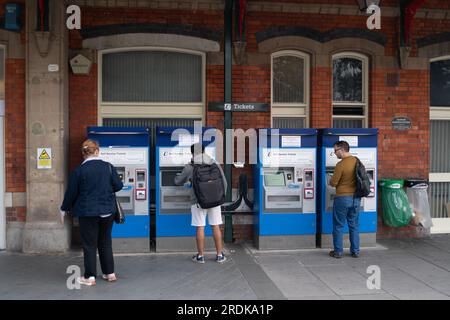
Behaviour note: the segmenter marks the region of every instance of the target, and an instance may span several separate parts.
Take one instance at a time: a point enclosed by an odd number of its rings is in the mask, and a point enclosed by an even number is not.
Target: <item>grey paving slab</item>
[[[398,265],[398,268],[402,270],[436,290],[443,294],[450,295],[450,276],[448,272],[444,270],[426,262],[419,262],[412,264]]]
[[[294,296],[289,298],[289,300],[342,300],[340,296],[336,295],[331,295],[329,296]]]
[[[341,266],[345,265],[345,261],[342,259],[337,259],[331,258],[328,254],[328,250],[326,251],[320,251],[307,253],[303,252],[299,253],[297,256],[298,262],[307,267],[320,266]]]
[[[366,295],[345,295],[341,296],[341,299],[344,300],[397,300],[399,299],[389,294],[368,294]]]
[[[381,289],[387,293],[392,295],[396,297],[399,297],[411,294],[411,292],[419,292],[425,295],[435,295],[441,297],[445,297],[445,295],[437,291],[419,279],[417,279],[400,269],[391,266],[387,264],[380,264],[380,283]],[[366,266],[355,266],[353,270],[357,271],[364,276],[366,273]]]
[[[319,278],[338,295],[356,295],[363,294],[386,293],[382,290],[369,290],[367,287],[367,278],[362,276],[361,274],[353,270],[346,265],[342,266],[315,266],[308,269],[315,274]]]
[[[436,292],[431,293],[415,292],[417,293],[401,294],[396,295],[397,298],[401,300],[450,300],[450,297],[440,294]]]
[[[280,290],[264,271],[256,262],[253,257],[249,255],[248,251],[240,246],[233,246],[231,252],[233,252],[232,257],[238,266],[240,271],[243,275],[259,299],[275,299],[273,300],[282,299],[287,299]]]
[[[259,262],[266,273],[283,293],[287,298],[298,297],[306,297],[329,296],[335,293],[318,278],[306,268],[300,265],[294,257],[285,257],[276,255],[272,256],[259,257]]]

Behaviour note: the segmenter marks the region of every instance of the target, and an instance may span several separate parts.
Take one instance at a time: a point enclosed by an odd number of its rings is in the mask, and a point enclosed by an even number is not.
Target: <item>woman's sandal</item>
[[[113,282],[117,281],[117,277],[114,275],[112,276],[103,274],[102,276],[102,280],[103,279],[109,282]]]

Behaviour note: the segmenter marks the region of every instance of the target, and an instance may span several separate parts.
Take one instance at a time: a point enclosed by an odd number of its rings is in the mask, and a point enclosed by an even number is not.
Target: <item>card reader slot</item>
[[[116,198],[118,201],[118,202],[122,204],[122,203],[126,204],[127,203],[131,203],[131,197],[127,196],[116,196]]]
[[[163,196],[164,202],[168,202],[175,203],[173,202],[179,203],[190,202],[190,197],[189,195],[185,196],[178,195],[174,196],[170,196],[167,195]]]
[[[297,202],[301,200],[301,197],[296,195],[269,195],[268,194],[267,199],[269,202]]]

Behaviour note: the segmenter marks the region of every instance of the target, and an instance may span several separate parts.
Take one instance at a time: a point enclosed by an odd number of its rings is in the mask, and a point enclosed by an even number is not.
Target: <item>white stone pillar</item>
[[[26,117],[27,131],[26,135],[27,179],[27,214],[23,237],[23,251],[29,253],[65,252],[70,246],[70,225],[61,225],[59,217],[59,208],[63,198],[66,176],[68,145],[67,139],[68,129],[68,31],[65,25],[66,17],[64,1],[56,0],[50,0],[49,9],[49,18],[50,24],[48,32],[36,32],[37,6],[37,0],[26,0]],[[37,169],[37,149],[44,147],[51,148],[52,156],[52,169]]]

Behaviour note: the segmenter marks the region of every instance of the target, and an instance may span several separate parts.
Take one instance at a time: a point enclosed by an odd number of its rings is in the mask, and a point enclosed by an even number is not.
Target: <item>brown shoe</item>
[[[336,253],[334,250],[329,252],[329,256],[334,258],[338,259],[342,258],[342,254],[340,254]]]

